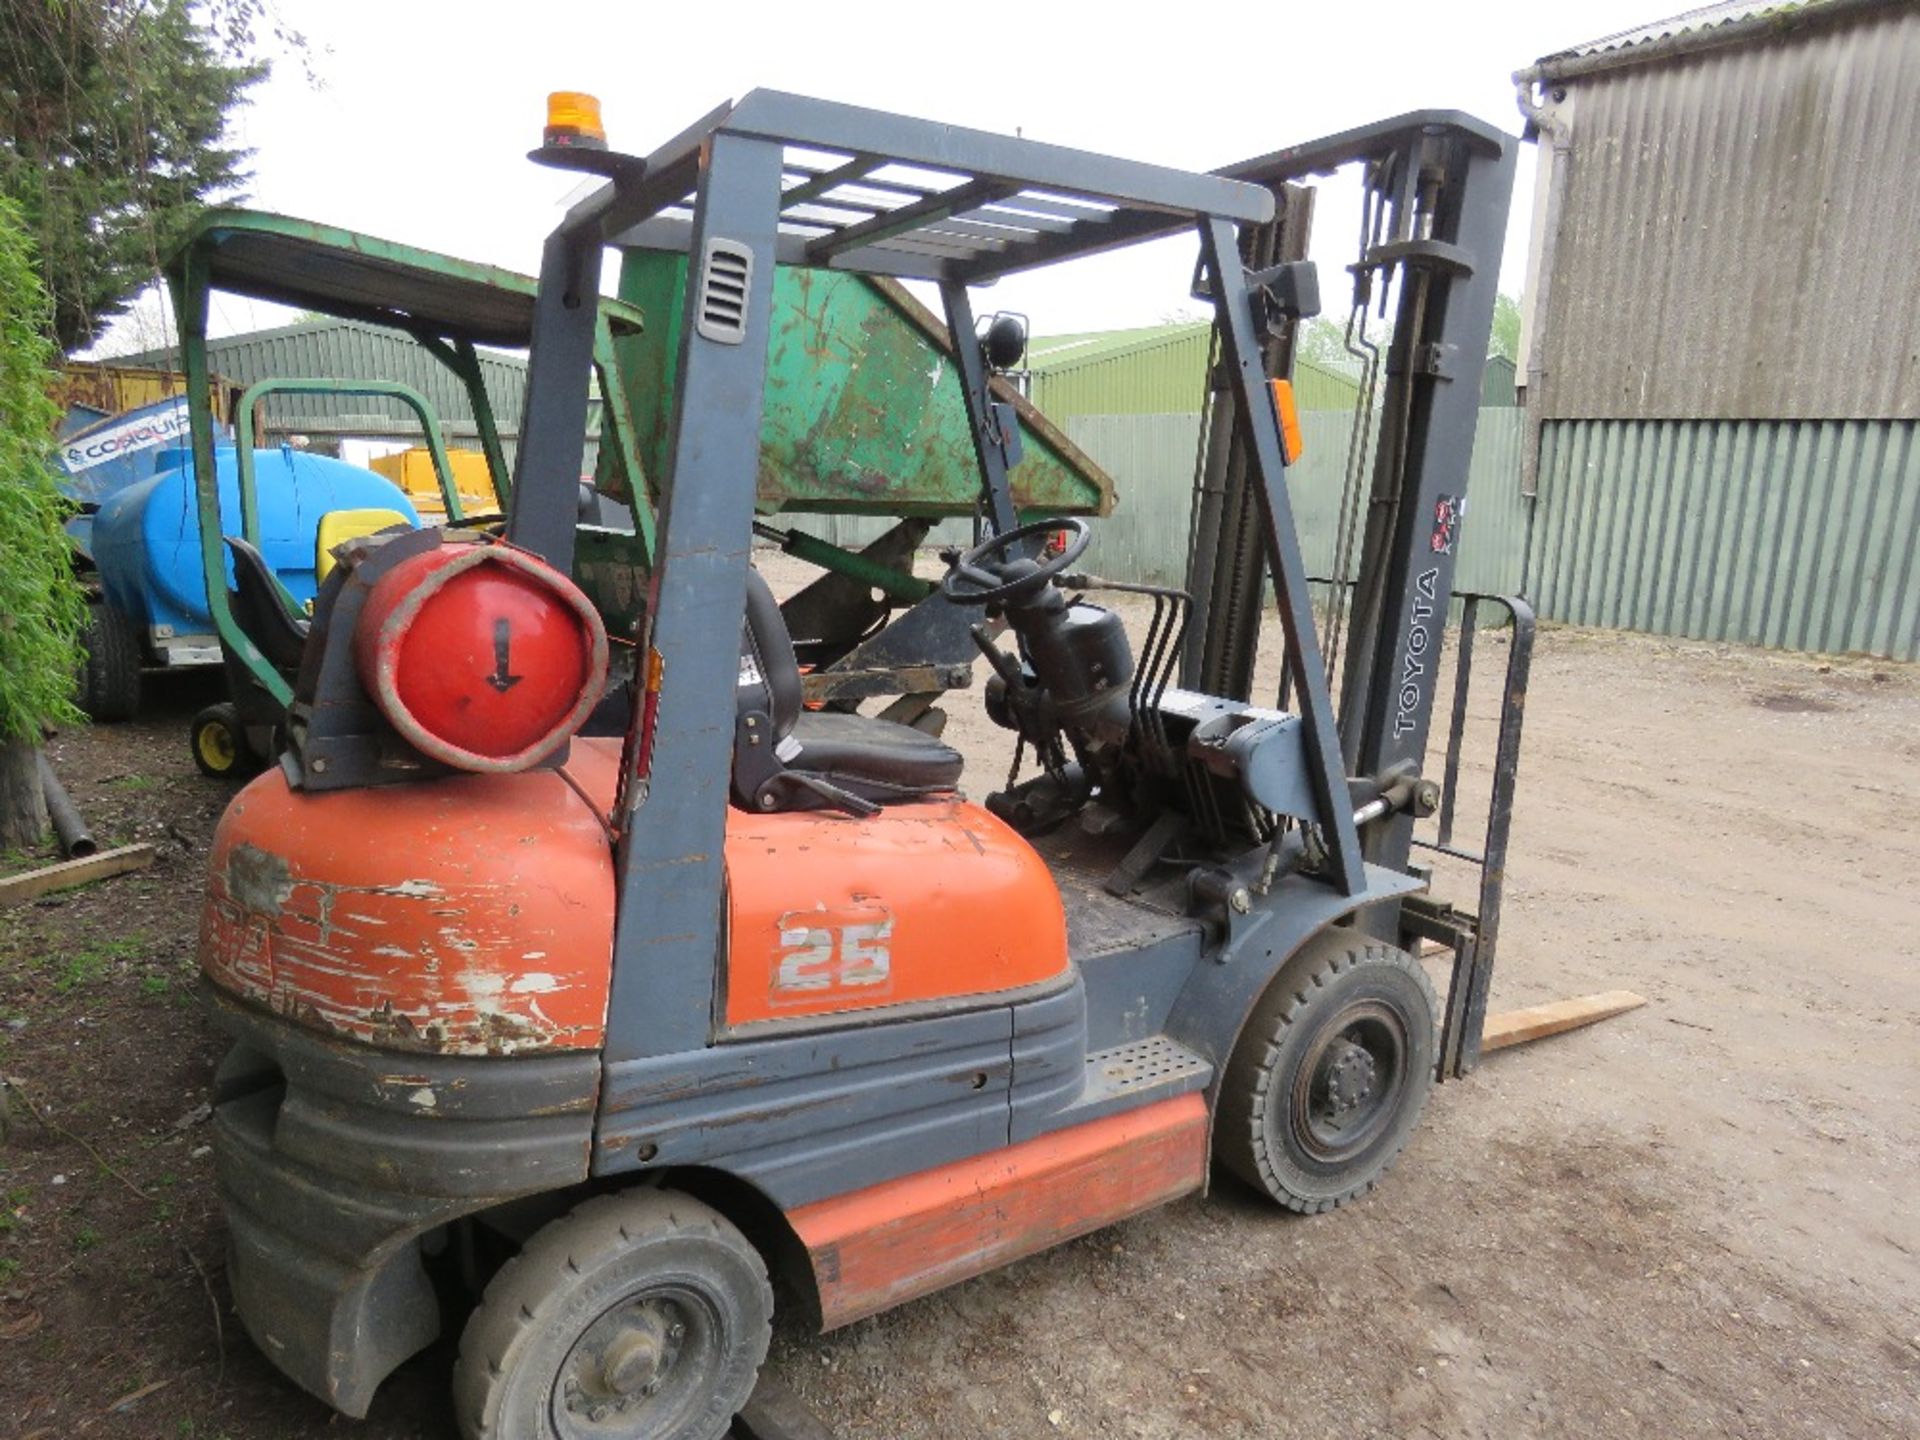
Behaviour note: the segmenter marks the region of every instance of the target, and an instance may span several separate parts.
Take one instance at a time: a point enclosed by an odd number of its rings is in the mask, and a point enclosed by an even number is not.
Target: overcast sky
[[[723,100],[763,85],[1176,166],[1202,170],[1414,108],[1459,108],[1518,133],[1510,73],[1542,55],[1686,8],[1675,0],[1380,0],[1351,4],[1221,1],[1198,4],[876,4],[853,0],[817,7],[744,1],[676,5],[612,0],[275,0],[282,17],[308,37],[317,85],[285,57],[234,120],[237,137],[255,151],[250,204],[530,272],[577,179],[528,164],[550,89],[597,93],[614,147],[645,154]],[[1184,239],[1013,279],[975,297],[978,310],[1021,309],[1039,334],[1150,324],[1183,308],[1196,246]],[[1343,311],[1358,220],[1356,186],[1329,181],[1319,199],[1314,249],[1328,312]],[[1503,289],[1521,289],[1534,159],[1531,146],[1522,151],[1503,270]],[[287,312],[224,299],[214,317],[221,332],[280,321]]]

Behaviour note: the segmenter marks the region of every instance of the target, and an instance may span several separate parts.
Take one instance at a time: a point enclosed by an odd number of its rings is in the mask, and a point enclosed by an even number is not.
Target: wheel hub
[[[609,1346],[601,1364],[601,1378],[605,1388],[615,1395],[626,1397],[641,1392],[658,1378],[666,1357],[660,1336],[651,1329],[644,1331],[636,1329],[621,1336]]]
[[[225,769],[233,763],[236,751],[232,736],[222,727],[216,724],[209,724],[202,727],[198,737],[199,748],[202,758],[215,769]]]
[[[1351,1005],[1334,1017],[1296,1073],[1291,1104],[1291,1126],[1300,1145],[1319,1163],[1339,1164],[1365,1148],[1390,1121],[1399,1096],[1405,1092],[1405,1067],[1408,1044],[1404,1022],[1392,1008],[1372,999]]]
[[[1378,1075],[1378,1064],[1372,1054],[1362,1046],[1343,1038],[1330,1049],[1327,1064],[1327,1096],[1337,1114],[1347,1114],[1371,1098]]]
[[[620,1307],[602,1316],[577,1345],[562,1382],[562,1398],[567,1416],[591,1426],[626,1419],[649,1402],[670,1379],[687,1332],[685,1319],[671,1300],[654,1299]]]

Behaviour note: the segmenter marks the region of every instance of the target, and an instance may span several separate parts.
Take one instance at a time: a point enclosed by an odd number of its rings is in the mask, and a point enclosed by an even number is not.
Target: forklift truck
[[[259,1347],[292,1379],[348,1415],[363,1416],[382,1378],[442,1332],[444,1299],[477,1292],[453,1372],[457,1422],[468,1437],[718,1437],[750,1394],[768,1345],[774,1296],[832,1329],[1207,1186],[1213,1160],[1292,1211],[1327,1211],[1370,1190],[1401,1151],[1437,1076],[1471,1067],[1493,954],[1492,919],[1437,902],[1411,852],[1414,819],[1443,799],[1422,769],[1515,150],[1511,138],[1456,113],[1422,112],[1212,174],[1190,173],[781,93],[753,91],[642,158],[614,153],[570,97],[537,156],[607,177],[546,241],[535,307],[523,435],[504,526],[367,536],[340,546],[303,651],[280,765],[235,797],[214,838],[201,942],[205,997],[234,1044],[216,1076],[215,1144],[236,1308]],[[1039,770],[968,801],[958,756],[926,726],[806,703],[792,635],[751,559],[771,285],[779,265],[917,278],[939,286],[980,472],[980,537],[913,614],[928,646],[961,636],[990,662],[983,704]],[[1214,306],[1230,477],[1201,511],[1218,537],[1245,503],[1256,563],[1189,590],[1122,585],[1080,569],[1091,527],[1069,516],[1020,523],[1007,487],[1016,434],[991,379],[1016,348],[978,336],[968,288],[1032,267],[1184,232],[1199,241],[1195,290]],[[1267,341],[1314,308],[1313,275],[1299,262],[1249,266],[1243,243],[1273,221],[1286,184],[1351,162],[1363,165],[1372,219],[1356,274],[1396,281],[1399,308],[1337,718],[1287,487],[1286,419]],[[599,269],[608,247],[687,256],[659,525],[639,631],[623,635],[569,578]],[[1284,646],[1285,708],[1227,695],[1176,684],[1190,610],[1215,606],[1250,660],[1249,605],[1270,581]],[[582,736],[619,648],[632,651],[622,735]],[[1146,589],[1156,619],[1138,654],[1102,595]],[[1456,951],[1445,1016],[1413,951],[1435,937]]]

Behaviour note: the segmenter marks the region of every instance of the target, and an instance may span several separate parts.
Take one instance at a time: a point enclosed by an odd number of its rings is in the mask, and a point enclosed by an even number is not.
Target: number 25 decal
[[[779,939],[771,985],[774,997],[803,997],[825,991],[883,986],[890,982],[893,916],[877,906],[839,911],[817,910],[787,912],[778,921]]]

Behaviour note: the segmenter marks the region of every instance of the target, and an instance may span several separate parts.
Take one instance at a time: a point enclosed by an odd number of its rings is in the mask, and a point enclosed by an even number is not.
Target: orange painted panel
[[[725,1014],[729,1026],[1019,989],[1062,977],[1069,966],[1064,912],[1052,874],[1027,842],[980,806],[952,798],[887,807],[869,819],[820,812],[766,815],[730,812],[726,850],[730,895],[730,940]]]
[[[612,860],[604,831],[557,774],[463,775],[399,786],[310,794],[292,791],[276,768],[237,795],[216,831],[201,937],[202,970],[234,994],[349,1040],[462,1055],[597,1047],[603,1040],[615,908]],[[876,817],[729,812],[730,946],[724,1011],[730,1025],[1007,991],[1060,978],[1069,970],[1064,913],[1046,866],[1022,838],[978,806],[949,799],[889,807]],[[619,742],[576,739],[567,771],[605,814],[618,776]]]
[[[347,1040],[451,1054],[514,1054],[597,1047],[603,1042],[614,910],[613,862],[604,831],[587,807],[554,772],[459,776],[399,786],[312,794],[292,791],[277,767],[251,782],[231,803],[216,832],[200,939],[201,968],[214,983],[245,999]],[[576,741],[567,769],[589,793],[610,802],[618,767],[618,742]]]
[[[1207,1175],[1208,1114],[1202,1094],[1191,1093],[795,1210],[788,1217],[809,1253],[821,1302],[823,1328],[831,1330],[1200,1189]]]

